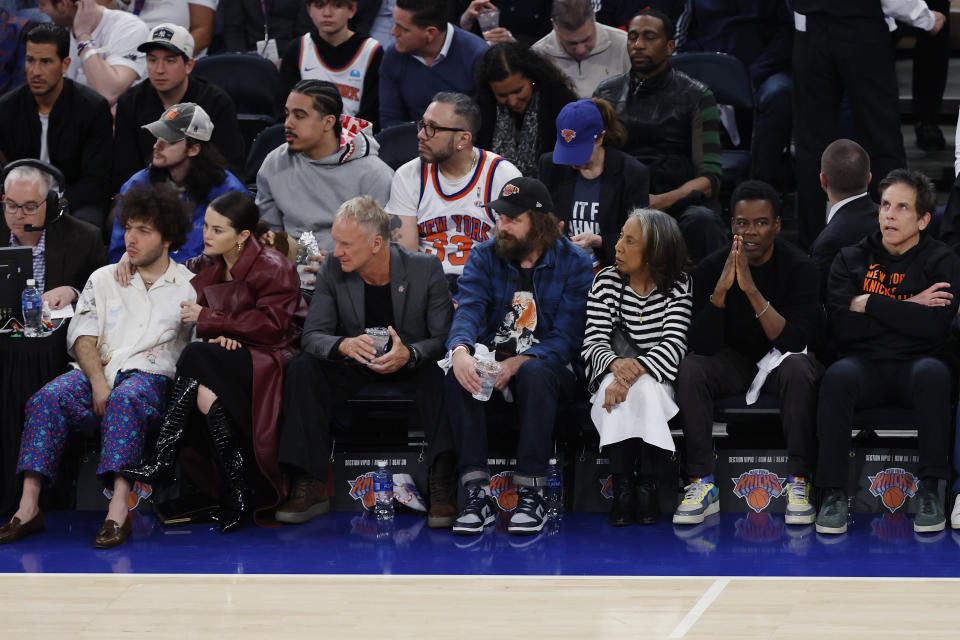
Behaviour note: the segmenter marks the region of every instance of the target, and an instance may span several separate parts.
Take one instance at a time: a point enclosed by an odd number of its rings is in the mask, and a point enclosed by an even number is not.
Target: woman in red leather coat
[[[260,244],[253,234],[260,214],[252,198],[240,192],[229,192],[211,201],[204,220],[204,253],[186,264],[196,274],[191,282],[198,293],[196,303],[181,303],[181,320],[196,323],[196,335],[205,341],[192,343],[183,352],[177,364],[177,376],[157,442],[155,458],[125,472],[132,479],[161,484],[171,482],[180,442],[194,406],[205,416],[214,457],[220,471],[222,483],[219,523],[222,533],[237,529],[251,510],[251,494],[244,473],[244,441],[251,444],[260,471],[276,492],[276,502],[286,498],[286,488],[277,462],[278,424],[284,367],[295,353],[307,308],[300,293],[300,278],[286,256]]]

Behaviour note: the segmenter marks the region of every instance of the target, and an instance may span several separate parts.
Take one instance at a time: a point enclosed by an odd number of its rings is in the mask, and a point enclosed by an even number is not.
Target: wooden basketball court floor
[[[957,638],[960,618],[960,532],[914,535],[911,518],[902,514],[857,514],[846,536],[822,537],[809,528],[786,527],[778,514],[718,514],[699,527],[673,527],[666,518],[656,526],[613,529],[600,514],[571,513],[536,537],[512,537],[499,526],[473,538],[460,538],[424,527],[424,518],[404,514],[388,529],[357,513],[335,513],[302,526],[273,529],[248,528],[224,537],[208,526],[165,528],[147,514],[135,513],[133,538],[118,549],[99,551],[89,545],[103,515],[96,512],[48,513],[48,532],[0,548],[0,637],[63,638],[459,638],[464,636],[558,638]]]

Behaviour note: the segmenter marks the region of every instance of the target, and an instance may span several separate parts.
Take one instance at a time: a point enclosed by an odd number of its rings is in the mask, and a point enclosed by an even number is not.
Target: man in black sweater
[[[913,170],[896,169],[880,183],[879,231],[853,246],[841,250],[832,265],[828,282],[829,328],[842,357],[828,368],[820,390],[817,420],[819,451],[816,482],[824,492],[816,523],[818,533],[838,534],[846,532],[848,508],[846,490],[853,411],[896,401],[915,410],[919,435],[919,485],[901,487],[905,496],[918,495],[919,505],[913,528],[917,532],[936,532],[945,528],[944,504],[938,495],[938,480],[949,478],[948,453],[950,443],[952,374],[947,346],[951,323],[957,313],[960,258],[942,243],[925,235],[936,201],[935,187],[926,176]]]
[[[70,203],[72,215],[100,227],[103,223],[111,195],[109,180],[111,161],[109,150],[112,133],[112,119],[107,101],[94,91],[63,76],[71,63],[69,56],[69,34],[65,28],[46,22],[35,27],[26,36],[26,67],[27,84],[4,95],[0,102],[0,152],[9,161],[26,158],[40,159],[53,165],[63,173],[67,184],[59,186]]]
[[[788,504],[785,516],[786,524],[812,524],[816,513],[809,501],[809,479],[815,451],[814,422],[818,381],[824,369],[808,351],[817,347],[819,316],[817,271],[809,258],[796,248],[776,237],[780,229],[780,202],[777,193],[768,183],[747,180],[737,187],[731,199],[733,244],[708,255],[698,266],[693,279],[693,316],[688,340],[691,353],[680,362],[676,395],[686,446],[685,470],[690,482],[684,499],[673,516],[674,524],[696,524],[718,510],[719,491],[714,480],[714,456],[712,434],[714,399],[747,392],[751,388],[761,387],[778,395],[784,436],[787,443],[789,483],[786,489]]]
[[[151,30],[149,40],[139,46],[138,50],[146,53],[149,82],[142,82],[128,89],[118,100],[113,145],[114,155],[113,186],[115,191],[134,174],[148,166],[152,157],[156,138],[142,126],[156,122],[163,112],[175,104],[191,102],[200,105],[214,123],[213,143],[227,161],[229,171],[242,176],[245,159],[243,139],[232,100],[223,90],[199,77],[192,77],[194,44],[193,38],[185,28],[164,22]]]

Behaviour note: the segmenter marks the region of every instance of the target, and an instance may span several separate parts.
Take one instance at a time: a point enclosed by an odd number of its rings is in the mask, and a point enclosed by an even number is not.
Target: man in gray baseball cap
[[[174,105],[165,111],[158,120],[142,127],[147,130],[156,138],[170,144],[178,143],[188,137],[195,140],[209,141],[213,135],[214,126],[209,116],[203,108],[193,103],[183,103]],[[154,160],[156,160],[156,147]]]

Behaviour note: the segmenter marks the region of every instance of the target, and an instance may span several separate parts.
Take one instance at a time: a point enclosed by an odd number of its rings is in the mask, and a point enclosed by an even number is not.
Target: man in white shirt
[[[390,200],[385,208],[393,217],[391,239],[408,249],[435,255],[442,263],[452,293],[456,294],[456,280],[463,271],[472,246],[493,238],[496,226],[496,214],[481,205],[492,200],[509,180],[520,176],[519,170],[507,160],[489,151],[474,147],[473,139],[479,129],[481,117],[479,107],[468,95],[442,91],[436,94],[417,124],[419,157],[406,163],[397,170],[391,186]]]
[[[45,480],[53,482],[69,430],[100,428],[101,451],[97,474],[114,491],[105,521],[93,544],[98,548],[109,548],[124,543],[132,529],[127,514],[131,484],[117,472],[139,462],[147,431],[159,426],[168,387],[181,351],[190,342],[192,327],[180,321],[180,302],[197,300],[189,269],[169,259],[168,254],[184,242],[191,223],[176,188],[162,183],[132,190],[123,196],[119,218],[124,229],[129,261],[137,270],[127,288],[114,280],[114,265],[103,267],[92,273],[81,294],[67,334],[68,351],[76,358],[75,369],[49,382],[28,401],[17,471],[24,474],[20,506],[9,523],[0,528],[0,544],[10,543],[45,529],[38,497]]]
[[[530,47],[535,51],[546,56],[573,82],[576,94],[581,98],[590,98],[599,83],[609,77],[625,73],[631,68],[627,47],[627,37],[624,31],[596,22],[592,0],[554,0],[551,23],[554,29]]]
[[[74,63],[67,69],[66,77],[90,87],[105,97],[112,107],[123,92],[139,79],[146,77],[146,68],[144,55],[136,50],[139,45],[149,39],[149,30],[140,18],[127,12],[105,9],[93,0],[38,0],[38,8],[50,17],[53,22],[71,30],[70,57]]]

